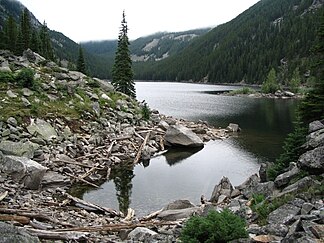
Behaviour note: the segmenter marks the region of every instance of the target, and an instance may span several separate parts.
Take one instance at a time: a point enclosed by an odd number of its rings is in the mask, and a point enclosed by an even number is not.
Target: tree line
[[[294,76],[295,69],[299,69],[300,77],[304,82],[309,76],[308,71],[312,65],[311,50],[316,38],[316,32],[319,27],[319,19],[323,11],[323,7],[311,8],[314,0],[263,0],[258,3],[231,21],[217,27],[195,40],[179,54],[158,62],[136,63],[134,69],[136,79],[153,80],[168,80],[172,81],[191,80],[198,82],[207,80],[212,83],[236,83],[241,82],[262,84],[271,69],[274,68],[282,85]]]
[[[22,55],[23,51],[29,48],[45,57],[46,59],[53,60],[55,59],[54,51],[52,47],[51,40],[49,34],[49,30],[45,22],[39,27],[32,25],[31,21],[31,17],[30,13],[26,7],[22,12],[18,24],[12,15],[9,15],[4,24],[3,28],[0,32],[0,49],[6,49],[11,51],[17,55]]]

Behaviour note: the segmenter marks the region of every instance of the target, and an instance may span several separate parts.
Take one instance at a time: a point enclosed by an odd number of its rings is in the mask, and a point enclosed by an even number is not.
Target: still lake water
[[[122,168],[114,170],[110,180],[102,185],[102,189],[88,191],[83,195],[83,199],[100,205],[125,211],[129,207],[133,208],[137,216],[143,216],[160,209],[172,201],[179,199],[188,199],[194,203],[199,204],[202,193],[209,199],[213,189],[223,176],[227,176],[231,181],[233,185],[239,185],[250,175],[257,172],[261,162],[274,160],[281,151],[281,147],[286,134],[291,131],[295,108],[297,104],[297,100],[261,99],[216,95],[214,92],[239,88],[234,86],[207,85],[197,84],[158,82],[137,82],[136,87],[137,97],[140,101],[145,100],[152,109],[157,109],[163,114],[195,121],[203,120],[217,127],[225,127],[230,123],[238,123],[242,129],[238,135],[229,139],[208,142],[201,151],[171,151],[150,161],[149,165],[138,164],[135,168]]]

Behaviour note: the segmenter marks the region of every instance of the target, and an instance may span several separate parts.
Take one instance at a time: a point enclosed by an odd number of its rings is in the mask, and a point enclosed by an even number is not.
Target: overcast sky
[[[32,12],[41,23],[45,20],[50,29],[61,32],[76,42],[95,40],[117,39],[121,23],[123,10],[125,10],[127,23],[129,28],[128,36],[131,40],[161,31],[175,32],[207,27],[213,27],[222,23],[229,21],[260,0],[193,0],[189,1],[181,0],[166,0],[162,1],[152,0],[54,0],[18,0],[23,4]]]

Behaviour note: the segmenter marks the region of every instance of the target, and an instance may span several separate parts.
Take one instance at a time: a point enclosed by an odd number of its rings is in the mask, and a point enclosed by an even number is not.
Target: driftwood
[[[127,221],[129,221],[134,217],[135,213],[135,212],[132,208],[128,208],[127,212],[127,216],[122,220]]]
[[[87,202],[83,200],[73,196],[62,190],[63,189],[58,189],[59,191],[69,199],[73,201],[78,204],[80,204],[88,208],[90,208],[96,211],[98,211],[102,213],[107,213],[113,216],[121,216],[119,215],[121,214],[116,211],[115,210],[104,207],[102,207],[98,205],[88,202]]]
[[[67,175],[75,179],[85,183],[94,187],[99,188],[101,188],[97,185],[87,181],[84,179],[73,175],[68,173],[64,173]]]
[[[8,191],[6,191],[0,194],[0,201],[1,201],[8,195]]]
[[[164,210],[162,209],[159,210],[154,212],[148,215],[141,218],[141,221],[147,221],[157,217],[158,214]]]
[[[157,222],[149,222],[131,223],[115,224],[111,224],[100,226],[77,227],[76,228],[62,229],[56,231],[59,231],[64,232],[68,231],[85,232],[95,232],[104,231],[117,232],[126,229],[133,229],[139,227],[151,227],[167,225],[177,225],[180,223],[175,221],[169,222],[163,221],[159,221]]]
[[[36,229],[26,228],[22,228],[32,235],[39,237],[41,239],[63,240],[76,240],[74,241],[86,240],[86,238],[89,234],[88,233],[80,232],[68,231],[70,232],[53,231]]]
[[[93,153],[91,154],[86,154],[86,155],[75,158],[76,160],[80,160],[85,159],[89,157],[93,157],[98,155],[100,153]]]
[[[92,168],[92,166],[83,164],[79,162],[74,161],[60,160],[54,160],[54,162],[60,162],[69,164],[73,164],[81,167]]]
[[[0,214],[0,221],[15,221],[25,225],[25,224],[29,224],[30,220],[30,218],[24,216],[12,215],[8,215]]]
[[[50,216],[44,214],[31,212],[32,211],[20,210],[14,209],[0,208],[0,213],[7,214],[13,214],[27,217],[31,219],[33,218],[41,220],[46,220],[53,223],[64,226],[72,227],[75,225],[68,223],[64,222],[60,222],[60,221]]]
[[[78,176],[78,177],[80,180],[85,178],[90,175],[96,170],[98,169],[99,163],[98,163],[94,165],[95,166],[90,169],[91,170],[86,171],[83,175]]]
[[[150,131],[147,132],[149,133],[147,133],[145,138],[139,149],[135,158],[133,162],[133,164],[137,164],[138,163],[140,159],[145,146],[150,136]]]
[[[165,149],[164,144],[164,140],[162,136],[159,136],[159,142],[160,150],[163,151]]]

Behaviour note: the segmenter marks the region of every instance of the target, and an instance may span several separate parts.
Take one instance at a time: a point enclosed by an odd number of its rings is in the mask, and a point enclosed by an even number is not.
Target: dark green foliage
[[[0,72],[0,83],[10,83],[14,82],[15,79],[13,74],[10,72]]]
[[[19,71],[20,72],[16,75],[15,79],[18,84],[23,87],[29,88],[33,88],[34,82],[34,71],[32,69],[28,68],[24,68]]]
[[[81,72],[85,74],[86,74],[86,68],[83,52],[83,50],[80,44],[79,49],[79,56],[77,62],[77,71]]]
[[[276,68],[281,65],[280,61],[284,58],[287,63],[288,74],[286,75],[289,81],[294,70],[298,67],[302,76],[310,68],[310,49],[315,40],[316,32],[319,23],[318,16],[324,11],[323,7],[315,11],[309,11],[309,7],[313,4],[313,0],[262,0],[230,22],[218,26],[204,35],[196,39],[179,54],[158,62],[137,63],[134,67],[136,79],[157,80],[190,80],[199,81],[208,76],[208,82],[217,83],[224,83],[239,82],[243,80],[247,83],[262,83],[266,78],[268,72],[272,67]]]
[[[263,83],[261,89],[262,92],[265,93],[275,93],[280,87],[278,83],[277,78],[276,72],[274,68],[272,68],[269,72],[267,78]]]
[[[246,224],[244,220],[234,214],[230,210],[226,209],[220,213],[215,211],[210,211],[206,217],[193,216],[187,221],[181,233],[180,239],[184,242],[189,243],[197,243],[201,242],[212,243],[225,243],[232,240],[240,238],[246,238],[248,235],[245,228]]]
[[[151,111],[149,107],[145,101],[144,101],[141,108],[141,111],[143,119],[148,120],[149,120],[149,119],[151,115]]]
[[[41,26],[39,34],[40,42],[40,51],[43,56],[47,59],[52,60],[54,60],[54,54],[50,38],[49,34],[49,30],[45,21],[44,22],[42,26]]]
[[[296,93],[298,93],[301,83],[301,79],[300,77],[299,70],[300,69],[296,68],[293,74],[291,79],[288,84],[289,88],[290,91]]]
[[[295,123],[295,127],[293,132],[289,134],[285,140],[283,148],[283,152],[273,165],[268,169],[267,174],[267,175],[270,180],[274,180],[279,174],[283,173],[284,169],[288,167],[290,162],[297,162],[298,159],[303,152],[304,151],[300,147],[306,142],[306,138],[307,130],[304,126],[302,122],[298,121],[296,122]],[[296,119],[299,120],[301,119]]]
[[[11,51],[15,51],[17,39],[17,34],[18,28],[17,30],[17,25],[13,17],[10,15],[7,20],[4,27],[4,28],[5,48],[11,50]]]
[[[30,14],[27,8],[26,7],[22,13],[20,21],[21,21],[20,25],[20,29],[22,37],[23,43],[23,49],[25,50],[29,48],[30,48],[31,38],[32,29],[31,26]]]
[[[135,98],[136,96],[135,89],[135,85],[133,77],[132,62],[130,55],[129,46],[129,42],[127,34],[128,29],[126,20],[125,19],[125,14],[123,11],[123,18],[121,23],[122,25],[121,30],[119,34],[118,40],[118,44],[115,58],[115,62],[112,69],[112,84],[116,90]]]
[[[286,203],[294,199],[294,196],[289,194],[282,197],[276,198],[275,198],[271,201],[270,201],[263,196],[265,195],[259,194],[257,195],[253,195],[252,198],[252,203],[251,207],[252,211],[256,213],[258,217],[257,221],[260,225],[264,225],[266,224],[266,220],[269,214],[276,209]]]
[[[324,119],[324,12],[321,17],[320,26],[318,31],[318,35],[317,44],[314,49],[314,58],[315,64],[313,68],[313,71],[316,76],[315,83],[312,88],[310,92],[307,94],[300,107],[301,115],[303,122],[310,122],[315,120]]]

